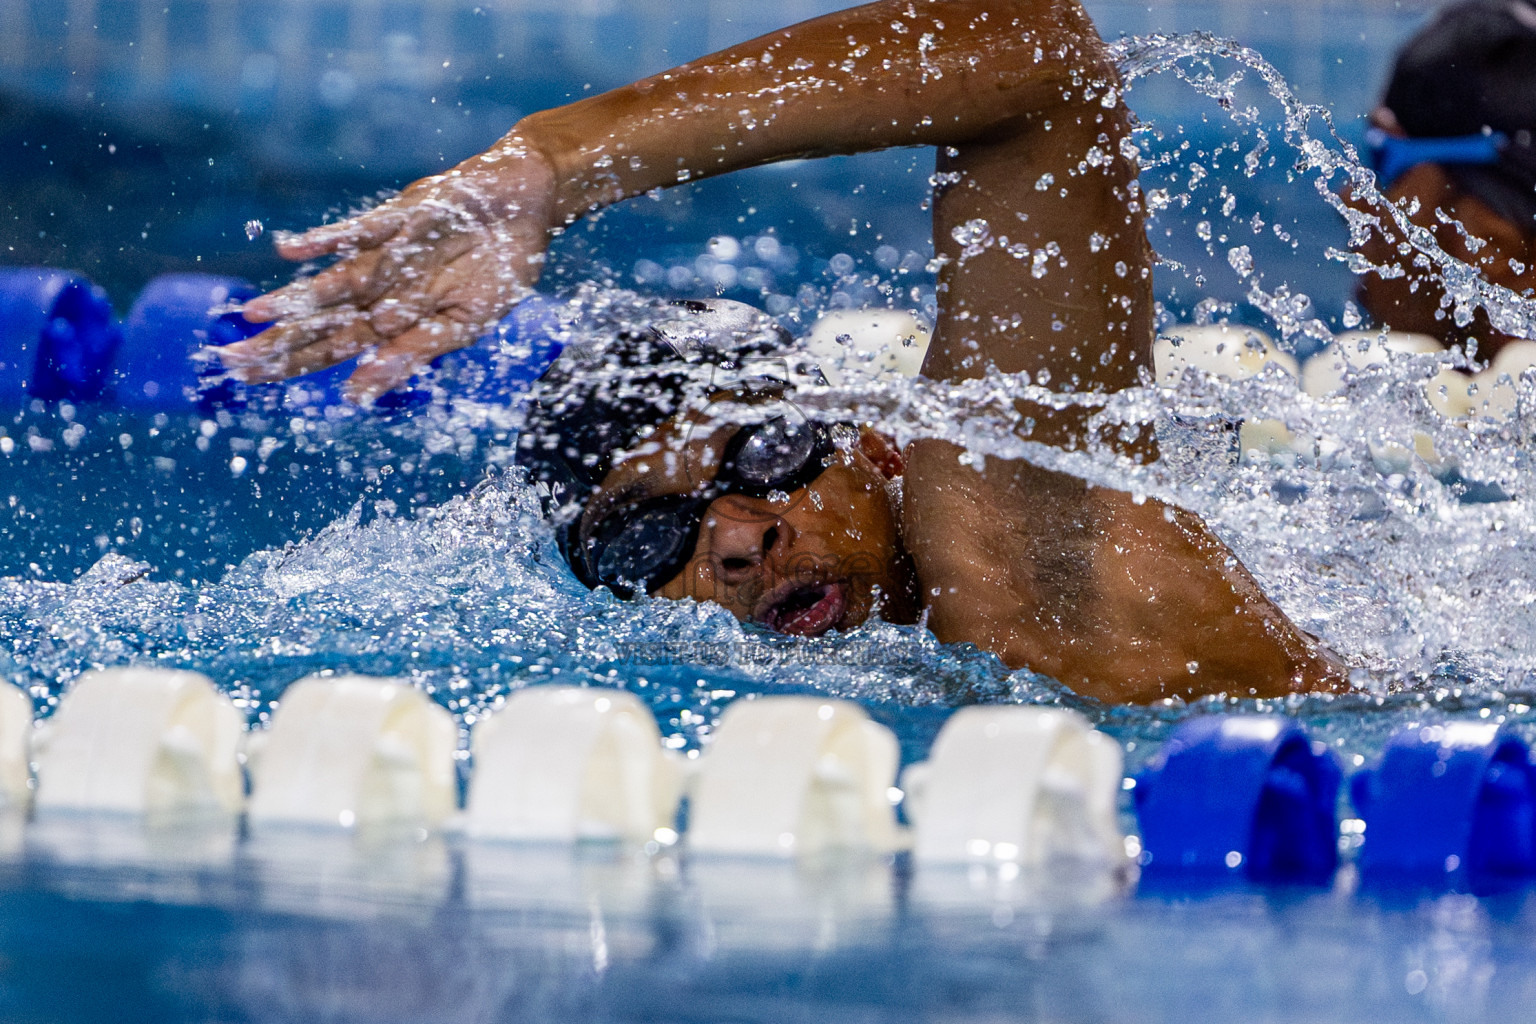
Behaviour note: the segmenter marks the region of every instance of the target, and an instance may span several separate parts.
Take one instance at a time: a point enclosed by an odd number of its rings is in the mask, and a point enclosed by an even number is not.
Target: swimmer
[[[1107,393],[1139,384],[1153,341],[1152,263],[1134,165],[1120,150],[1131,126],[1112,59],[1077,0],[885,0],[796,25],[599,96],[528,116],[494,147],[358,216],[277,242],[290,260],[338,257],[326,270],[247,303],[245,316],[272,328],[218,352],[232,373],[248,381],[276,380],[360,357],[349,388],[363,403],[402,383],[440,354],[470,344],[536,283],[550,234],[609,204],[676,183],[768,162],[901,146],[938,147],[933,214],[940,310],[922,374],[947,382],[1020,372],[1058,391]],[[1104,701],[1144,701],[1224,692],[1245,697],[1345,687],[1340,664],[1269,601],[1234,555],[1190,512],[1020,461],[990,459],[978,470],[956,444],[918,439],[900,451],[871,429],[763,416],[776,393],[749,383],[651,418],[640,444],[625,433],[642,416],[628,412],[581,444],[542,438],[601,476],[566,494],[573,567],[584,580],[665,597],[718,601],[743,620],[801,635],[855,627],[876,612],[897,622],[921,617],[941,642],[968,642]],[[1033,440],[1073,449],[1089,442],[1082,414],[1032,405],[1019,410],[1019,431]],[[1156,459],[1154,441],[1117,442],[1132,457]],[[550,420],[582,413],[555,400]]]
[[[1370,141],[1380,187],[1389,200],[1408,209],[1410,221],[1432,233],[1441,249],[1476,269],[1489,282],[1529,296],[1536,293],[1536,4],[1529,0],[1474,0],[1446,7],[1399,51],[1382,103],[1371,115]],[[1380,324],[1433,337],[1446,347],[1475,345],[1476,358],[1487,360],[1516,338],[1494,328],[1480,308],[1467,324],[1457,324],[1439,274],[1426,265],[1401,265],[1396,228],[1378,225],[1358,251],[1374,264],[1394,270],[1362,276],[1358,291],[1361,303]],[[1351,197],[1351,204],[1370,212],[1370,203]]]

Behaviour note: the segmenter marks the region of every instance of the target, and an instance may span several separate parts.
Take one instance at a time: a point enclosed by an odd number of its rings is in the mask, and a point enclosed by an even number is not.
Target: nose
[[[708,553],[718,565],[727,583],[740,583],[758,573],[775,554],[782,554],[792,540],[790,527],[762,500],[732,495],[716,500],[708,509],[704,524],[708,540]]]

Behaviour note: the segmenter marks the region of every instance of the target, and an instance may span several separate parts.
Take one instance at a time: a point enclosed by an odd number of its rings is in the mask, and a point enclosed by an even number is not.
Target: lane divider
[[[472,772],[464,812],[457,812],[458,723],[448,711],[405,682],[356,676],[307,677],[284,690],[268,728],[256,731],[207,677],[193,672],[141,667],[88,671],[70,686],[52,717],[34,726],[31,700],[18,687],[0,684],[0,808],[10,813],[101,812],[149,820],[212,815],[232,825],[242,810],[253,833],[283,823],[343,830],[390,826],[462,831],[474,838],[569,843],[593,840],[669,845],[681,837],[692,854],[786,859],[839,850],[885,855],[908,848],[921,866],[1000,864],[1034,868],[1067,861],[1118,871],[1133,850],[1146,877],[1167,881],[1328,884],[1342,846],[1358,848],[1357,865],[1366,884],[1475,888],[1536,878],[1536,769],[1525,741],[1492,723],[1460,722],[1407,727],[1390,739],[1378,764],[1355,773],[1349,789],[1358,818],[1338,821],[1341,772],[1334,756],[1290,718],[1213,714],[1182,722],[1134,780],[1123,780],[1121,746],[1067,709],[1012,706],[966,707],[949,716],[925,761],[910,765],[901,778],[910,833],[896,822],[898,741],[856,703],[806,695],[737,700],[724,711],[703,754],[687,759],[666,748],[648,706],[626,691],[562,686],[525,687],[471,729]],[[1132,788],[1140,837],[1121,836],[1118,793]]]

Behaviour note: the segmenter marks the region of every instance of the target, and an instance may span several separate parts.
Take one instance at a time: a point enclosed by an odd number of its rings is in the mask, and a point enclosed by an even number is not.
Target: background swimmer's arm
[[[612,92],[526,118],[494,149],[414,185],[374,211],[279,242],[280,254],[299,261],[336,253],[341,260],[320,274],[246,304],[249,318],[275,324],[256,339],[219,351],[232,371],[250,380],[306,373],[367,352],[352,380],[354,396],[366,399],[401,383],[438,354],[468,344],[538,278],[547,232],[613,202],[660,187],[776,160],[911,145],[978,144],[1031,130],[1048,149],[1059,150],[1050,116],[1084,89],[1107,90],[1114,77],[1091,23],[1073,0],[898,0],[867,5],[791,27]],[[1036,289],[1010,256],[996,266],[1016,288],[1008,310],[1049,331],[1031,299]],[[1080,218],[1055,257],[1086,268],[1088,243]],[[1062,348],[1060,379],[1095,377],[1105,369]],[[992,234],[1022,239],[1041,234],[1012,213]],[[1057,309],[1069,282],[1060,276],[1048,283],[1046,302]],[[976,367],[967,351],[935,355],[932,360]],[[1008,281],[996,281],[991,290],[1002,295]],[[939,351],[950,344],[941,324]],[[993,274],[990,261],[972,277]]]

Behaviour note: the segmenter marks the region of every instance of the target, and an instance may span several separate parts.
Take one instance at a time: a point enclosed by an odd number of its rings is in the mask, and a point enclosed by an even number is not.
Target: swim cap
[[[1461,189],[1481,199],[1501,216],[1529,230],[1536,229],[1536,0],[1475,0],[1446,7],[1400,51],[1383,102],[1411,138],[1464,136],[1489,131],[1505,135],[1497,163],[1483,165],[1448,163],[1444,165]]]
[[[660,424],[714,394],[750,379],[790,380],[795,375],[785,355],[792,343],[789,334],[764,312],[733,300],[660,300],[630,296],[610,300],[578,324],[576,337],[533,390],[534,398],[518,441],[517,459],[540,489],[564,548],[566,528],[577,517],[593,489],[608,475],[616,454],[633,447]]]

